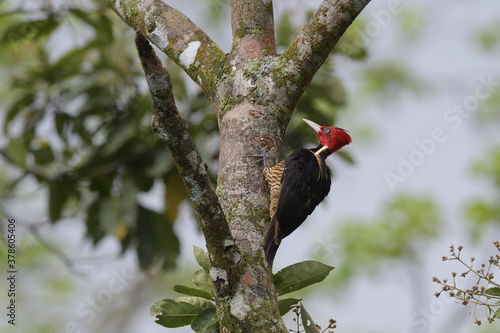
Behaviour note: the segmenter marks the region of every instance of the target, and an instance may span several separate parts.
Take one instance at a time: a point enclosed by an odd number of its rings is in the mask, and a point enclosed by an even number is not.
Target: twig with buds
[[[475,323],[480,326],[481,322],[477,317],[477,313],[478,307],[485,306],[485,316],[491,324],[496,318],[500,318],[500,285],[494,281],[494,275],[493,271],[500,269],[500,242],[496,241],[493,243],[499,253],[489,257],[488,264],[481,264],[478,269],[474,264],[475,258],[471,258],[469,263],[461,259],[462,246],[458,246],[457,251],[453,245],[450,246],[451,257],[443,256],[442,261],[452,261],[456,260],[466,267],[467,270],[459,275],[459,278],[464,278],[471,273],[477,276],[477,282],[470,288],[465,290],[457,286],[457,273],[452,271],[452,283],[448,283],[448,279],[441,280],[434,276],[432,281],[442,286],[441,291],[434,293],[437,298],[444,292],[449,292],[449,296],[457,299],[464,305],[471,303],[475,304],[474,311]]]

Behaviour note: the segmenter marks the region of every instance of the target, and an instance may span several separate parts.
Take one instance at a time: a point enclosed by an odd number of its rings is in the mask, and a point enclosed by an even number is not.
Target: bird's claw
[[[261,150],[261,154],[257,155],[245,155],[248,157],[256,157],[262,159],[263,163],[264,170],[267,166],[267,146],[266,146]]]

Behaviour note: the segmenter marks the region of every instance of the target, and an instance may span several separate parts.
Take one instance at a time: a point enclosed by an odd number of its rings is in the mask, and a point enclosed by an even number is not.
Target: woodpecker
[[[272,270],[273,261],[281,241],[301,225],[307,217],[313,212],[316,207],[329,194],[331,183],[331,171],[325,162],[327,157],[352,141],[350,135],[343,128],[325,126],[321,126],[307,119],[302,120],[313,128],[319,140],[319,144],[316,148],[310,149],[301,148],[296,150],[283,161],[270,168],[264,167],[264,175],[270,189],[270,213],[271,221],[267,230],[264,247],[268,266]]]

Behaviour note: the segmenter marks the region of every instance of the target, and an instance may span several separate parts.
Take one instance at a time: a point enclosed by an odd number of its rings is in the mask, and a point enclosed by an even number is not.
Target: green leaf
[[[182,294],[193,296],[201,297],[206,299],[210,299],[212,298],[211,294],[202,290],[181,285],[175,285],[171,288],[175,291]]]
[[[482,176],[494,181],[495,184],[500,187],[500,147],[496,147],[486,155],[487,157],[478,161],[474,165],[474,172],[481,176]],[[494,94],[495,96],[499,94]],[[498,108],[495,109],[498,110]]]
[[[165,180],[166,191],[165,196],[165,202],[166,212],[172,222],[176,220],[179,206],[182,202],[182,201],[188,197],[183,181],[178,172],[176,168],[172,168]],[[163,164],[167,164],[164,161]]]
[[[277,294],[282,295],[302,289],[312,284],[320,282],[326,278],[333,267],[314,261],[305,261],[283,268],[282,270],[275,274],[273,278]]]
[[[131,167],[130,172],[130,176],[132,176],[134,180],[135,184],[139,190],[143,192],[147,192],[151,189],[154,184],[154,179],[146,176],[140,171]],[[173,221],[166,215],[167,219],[173,224]]]
[[[201,308],[192,304],[184,302],[177,302],[173,300],[168,299],[164,299],[153,304],[150,310],[151,316],[156,316],[157,318],[156,322],[161,325],[165,327],[172,328],[180,327],[191,324],[193,320],[199,313],[203,311]]]
[[[138,214],[138,206],[136,200],[139,191],[138,190],[132,178],[128,174],[124,174],[122,180],[122,187],[120,193],[120,199],[118,202],[118,207],[120,214],[121,219],[127,227],[134,227],[137,220]]]
[[[191,304],[203,310],[211,308],[215,308],[215,304],[210,300],[205,299],[205,298],[189,296],[182,296],[176,298],[176,302],[183,302]]]
[[[489,24],[476,33],[475,37],[475,41],[486,51],[494,51],[496,47],[500,44],[500,35],[499,31],[500,25],[496,20],[493,24]]]
[[[9,27],[0,40],[0,45],[10,42],[11,44],[22,40],[30,41],[31,42],[36,39],[45,35],[49,35],[53,30],[57,28],[60,22],[53,17],[48,17],[50,18],[40,20],[26,21]]]
[[[79,68],[79,64],[84,63],[88,60],[88,54],[91,49],[91,45],[88,44],[83,47],[74,49],[66,53],[47,69],[52,73],[60,77],[64,77],[67,82],[69,78],[72,77],[78,78],[82,74]],[[72,94],[76,94],[81,91],[89,88],[88,85],[95,82],[91,81],[92,75],[88,76],[87,80],[80,80],[86,83],[80,83],[78,87],[73,88],[71,92]],[[60,111],[58,114],[62,114]],[[87,55],[87,59],[85,58]]]
[[[96,15],[91,15],[94,13],[87,12],[80,9],[75,8],[71,8],[67,10],[69,11],[68,12],[72,14],[88,24],[88,25],[93,26],[95,23],[93,17]]]
[[[26,168],[26,162],[27,148],[24,142],[20,139],[15,138],[10,140],[6,148],[6,153],[9,158],[17,165],[23,168]]]
[[[64,113],[60,112],[56,112],[54,115],[54,124],[57,132],[61,138],[61,139],[65,140],[64,133],[65,128],[68,128],[72,120],[72,117]]]
[[[280,315],[281,316],[283,316],[291,310],[297,303],[301,301],[301,299],[291,298],[286,298],[284,299],[278,300],[278,307]]]
[[[163,260],[163,269],[173,268],[175,265],[175,261],[179,253],[179,241],[172,229],[172,225],[166,216],[155,212],[140,206],[139,207],[139,213],[137,221],[137,237],[140,243],[137,247],[137,251],[141,268],[147,268],[157,260]]]
[[[396,62],[387,62],[371,67],[362,74],[363,86],[363,92],[369,95],[385,98],[390,95],[392,100],[399,92],[411,92],[415,94],[420,94],[424,92],[428,89],[429,85],[425,83],[422,79],[411,71],[408,67]]]
[[[63,206],[67,201],[69,199],[70,195],[74,193],[73,183],[68,181],[64,181],[54,180],[49,185],[49,216],[51,221],[55,222],[60,219]]]
[[[39,149],[31,151],[34,156],[36,164],[41,165],[48,164],[54,161],[55,158],[53,152],[51,148],[48,144],[44,143],[43,143]]]
[[[113,197],[104,197],[100,203],[99,214],[98,219],[99,217],[99,223],[101,227],[105,232],[107,234],[112,235],[117,233],[119,221],[117,202]]]
[[[107,156],[114,153],[123,146],[126,142],[134,137],[137,133],[137,124],[130,122],[125,123],[121,123],[111,134],[105,144],[102,148],[102,152],[103,156]]]
[[[306,310],[302,303],[301,304],[301,318],[302,324],[306,333],[320,333],[319,329],[316,326],[314,322]]]
[[[498,308],[494,315],[495,318],[500,318],[500,308]]]
[[[203,269],[202,269],[195,272],[193,282],[197,288],[197,289],[202,290],[208,293],[212,296],[214,295],[213,287],[213,283],[211,278],[208,272]]]
[[[6,114],[3,126],[4,133],[8,133],[9,125],[13,119],[23,114],[23,110],[35,100],[37,92],[36,90],[29,87],[23,86],[23,95],[14,101],[12,103],[6,110]]]
[[[112,23],[108,17],[103,13],[97,12],[88,12],[77,9],[70,9],[69,11],[74,15],[89,25],[93,27],[96,33],[96,38],[87,45],[96,47],[108,45],[113,42],[113,38]]]
[[[466,210],[466,215],[470,220],[479,225],[484,225],[490,222],[494,222],[498,217],[498,209],[493,205],[489,203],[479,200],[474,200],[467,205]]]
[[[204,270],[208,272],[209,270],[209,258],[208,253],[205,253],[202,248],[195,246],[193,248],[194,255],[197,262]]]
[[[92,239],[95,246],[105,235],[105,231],[100,224],[100,219],[99,219],[101,208],[101,204],[107,197],[100,195],[89,205],[87,209],[86,224],[87,229],[86,236]]]
[[[166,198],[169,191],[168,184],[169,179],[174,171],[177,173],[177,177],[180,182],[175,184],[183,187],[176,187],[171,191],[184,190],[184,198],[187,198],[187,194],[182,180],[178,174],[177,169],[173,167],[173,162],[170,154],[168,150],[161,146],[163,149],[158,150],[155,154],[154,160],[148,168],[144,169],[144,173],[147,177],[156,178],[163,178],[167,187],[166,192]],[[173,221],[175,221],[177,214],[177,207],[176,205],[174,216],[166,215]],[[168,204],[170,206],[171,202],[166,199]],[[170,208],[170,207],[167,207],[167,213]]]
[[[500,288],[496,287],[492,287],[494,288],[490,288],[486,290],[485,289],[485,294],[487,295],[500,297]]]
[[[191,328],[198,333],[215,333],[219,331],[216,328],[218,320],[215,308],[210,308],[204,310],[197,315],[193,320],[191,324]]]

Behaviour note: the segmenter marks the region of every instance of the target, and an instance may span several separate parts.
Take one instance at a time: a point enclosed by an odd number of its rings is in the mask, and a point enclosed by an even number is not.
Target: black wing
[[[326,196],[329,192],[331,183],[331,177],[329,169],[324,162],[324,158],[318,159],[311,150],[305,149],[300,149],[295,151],[285,159],[284,163],[285,167],[281,181],[281,186],[276,211],[272,219],[267,232],[265,240],[266,257],[270,268],[281,240],[296,230],[313,211],[316,207]]]

